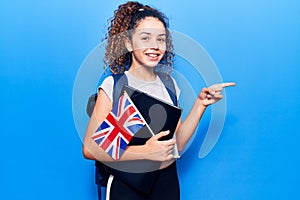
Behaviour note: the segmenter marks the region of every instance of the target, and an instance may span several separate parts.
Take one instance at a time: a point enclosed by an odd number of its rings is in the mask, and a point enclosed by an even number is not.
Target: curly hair
[[[114,11],[114,15],[108,22],[109,24],[108,31],[103,39],[107,41],[106,47],[106,51],[105,55],[104,60],[105,65],[110,67],[110,71],[115,74],[123,73],[130,65],[132,61],[131,54],[126,48],[124,42],[124,38],[131,38],[131,30],[133,30],[137,27],[139,22],[147,17],[152,17],[156,18],[161,21],[166,29],[166,51],[163,57],[155,69],[155,71],[160,72],[167,74],[173,69],[173,58],[174,60],[173,45],[171,35],[168,29],[168,18],[164,14],[157,10],[147,5],[144,5],[138,2],[130,1],[126,3],[119,6],[117,10]]]

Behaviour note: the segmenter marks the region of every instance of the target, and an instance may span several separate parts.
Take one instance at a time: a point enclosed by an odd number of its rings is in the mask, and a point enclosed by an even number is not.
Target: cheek
[[[148,46],[144,43],[140,41],[135,41],[133,44],[133,50],[137,50],[146,49],[147,47]]]
[[[166,44],[164,43],[159,46],[159,47],[161,50],[166,51]]]
[[[166,52],[166,50],[165,49],[161,49],[160,52],[163,57]]]

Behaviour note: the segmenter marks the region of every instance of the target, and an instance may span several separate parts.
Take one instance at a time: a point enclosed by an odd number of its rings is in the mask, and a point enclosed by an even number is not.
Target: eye
[[[164,38],[158,38],[158,40],[157,38],[158,42],[165,42],[167,40]]]
[[[148,41],[149,39],[149,37],[148,36],[145,36],[141,37],[141,40],[144,41]]]

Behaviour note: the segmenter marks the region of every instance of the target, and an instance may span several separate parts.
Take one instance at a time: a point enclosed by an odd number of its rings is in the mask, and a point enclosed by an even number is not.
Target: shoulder
[[[101,88],[104,91],[111,101],[112,101],[112,95],[114,83],[114,79],[112,75],[111,75],[107,77],[103,80],[103,81],[98,88],[98,92]]]
[[[110,99],[112,102],[114,98],[114,90],[118,90],[116,92],[117,95],[120,91],[121,88],[122,90],[122,86],[127,84],[128,81],[126,75],[124,74],[112,74],[105,78],[102,83],[99,87],[98,90],[102,89],[107,95]]]
[[[114,82],[114,79],[112,75],[108,75],[110,76],[106,77],[100,85],[98,89],[100,89],[100,88],[109,86],[109,87],[113,86]]]

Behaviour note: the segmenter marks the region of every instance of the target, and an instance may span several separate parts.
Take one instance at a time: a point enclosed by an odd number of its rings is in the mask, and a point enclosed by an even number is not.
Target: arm
[[[177,127],[176,136],[178,149],[179,151],[183,150],[183,149],[193,134],[203,114],[207,107],[208,106],[217,102],[223,98],[222,94],[221,96],[221,91],[226,87],[231,86],[235,86],[235,83],[223,83],[221,84],[217,84],[213,85],[208,88],[203,88],[199,94],[190,112],[187,117],[183,123],[179,122],[178,126]]]
[[[86,159],[97,160],[105,162],[116,162],[108,154],[97,145],[91,137],[98,127],[104,120],[112,108],[112,103],[104,91],[100,89],[93,113],[91,117],[86,131],[82,149],[83,155]],[[128,146],[126,150],[118,161],[137,160],[141,160],[143,159],[161,161],[170,160],[173,158],[170,152],[171,152],[175,144],[175,140],[159,141],[157,140],[161,137],[168,134],[168,132],[162,132],[149,139],[145,145],[135,146]]]

